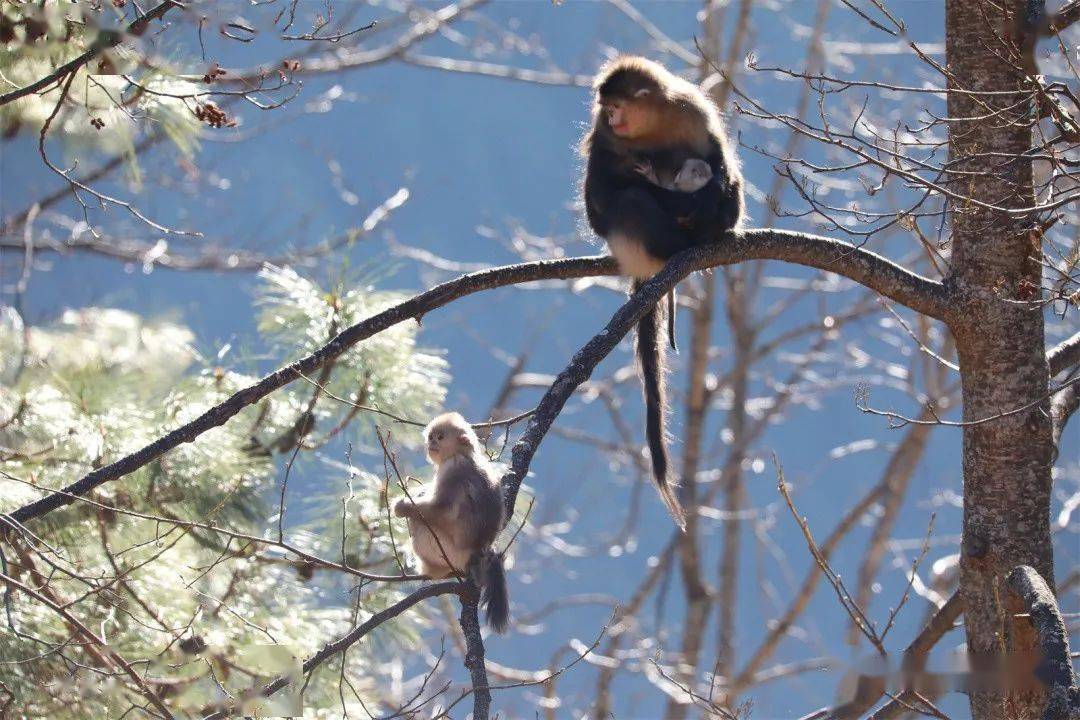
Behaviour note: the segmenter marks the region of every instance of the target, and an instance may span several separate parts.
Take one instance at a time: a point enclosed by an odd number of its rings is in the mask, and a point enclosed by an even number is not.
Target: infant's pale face
[[[693,158],[686,160],[676,175],[673,182],[676,190],[683,192],[693,192],[703,187],[707,184],[712,177],[713,173],[708,163],[700,159]]]

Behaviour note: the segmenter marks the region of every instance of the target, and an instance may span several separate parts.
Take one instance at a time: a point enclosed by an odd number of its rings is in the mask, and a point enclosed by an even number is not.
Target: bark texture
[[[1030,161],[996,162],[987,152],[1019,157],[1032,146],[1032,108],[1017,95],[974,95],[958,91],[1015,91],[1025,86],[1016,45],[1018,21],[1026,10],[1024,1],[948,0],[946,7],[946,43],[950,123],[951,187],[972,201],[951,204],[953,266],[948,280],[954,301],[948,320],[957,342],[962,376],[963,420],[983,419],[1036,401],[1048,393],[1049,371],[1045,349],[1042,307],[1035,302],[1040,285],[1039,234],[1032,231],[1037,218],[1014,210],[1035,206]],[[1048,402],[1022,413],[963,427],[964,504],[960,591],[964,605],[968,646],[975,663],[1000,651],[1029,651],[1037,642],[1029,624],[1010,621],[1001,600],[1006,596],[1005,577],[1017,565],[1031,565],[1053,588],[1053,561],[1049,516],[1053,448]],[[978,720],[1040,717],[1047,698],[1038,688],[1020,692],[989,691],[971,694],[972,716]]]

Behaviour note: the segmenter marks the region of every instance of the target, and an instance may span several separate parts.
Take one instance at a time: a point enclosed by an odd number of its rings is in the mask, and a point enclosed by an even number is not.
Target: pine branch
[[[143,34],[151,21],[159,19],[174,7],[184,7],[178,0],[166,0],[129,24],[125,31],[121,32],[102,30],[87,51],[61,66],[49,74],[28,85],[4,94],[0,95],[0,107],[15,100],[39,91],[53,84],[61,82],[69,75],[76,72],[106,50],[117,46],[129,36],[139,36]]]

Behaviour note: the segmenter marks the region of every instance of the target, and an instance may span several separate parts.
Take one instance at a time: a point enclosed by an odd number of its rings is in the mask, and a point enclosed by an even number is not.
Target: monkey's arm
[[[584,190],[586,210],[590,225],[596,234],[611,242],[612,238],[628,239],[640,244],[650,256],[665,261],[691,244],[689,235],[675,222],[678,215],[660,201],[660,196],[689,197],[686,193],[671,192],[651,184],[615,154],[601,147],[594,147],[588,158]]]
[[[716,182],[726,172],[722,152],[717,144],[707,156],[689,158],[673,173],[671,183],[661,183],[639,171],[639,176],[649,180],[651,185],[648,189],[660,206],[684,225],[689,225],[687,221],[700,222],[708,222],[708,213],[717,206],[716,195],[724,191]],[[670,166],[671,160],[665,157],[664,161]]]
[[[714,242],[718,239],[719,233],[731,229],[737,224],[743,213],[741,178],[729,176],[723,163],[715,164],[710,159],[709,167],[713,169],[713,176],[698,190],[691,192],[670,191],[651,185],[648,189],[663,209],[677,220],[679,226],[694,238],[691,244]]]
[[[430,523],[438,522],[451,509],[449,504],[435,495],[431,497],[419,500],[412,500],[405,498],[399,499],[394,507],[394,516],[419,519],[422,518]]]

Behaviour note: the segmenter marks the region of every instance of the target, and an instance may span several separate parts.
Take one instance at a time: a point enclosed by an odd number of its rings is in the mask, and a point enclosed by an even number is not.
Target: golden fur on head
[[[593,91],[599,96],[604,85],[617,75],[623,73],[641,78],[663,86],[672,86],[683,81],[666,69],[663,65],[642,56],[626,55],[620,55],[606,63],[599,69],[593,83]]]
[[[606,63],[598,72],[594,80],[593,128],[583,142],[582,151],[587,155],[592,135],[600,130],[611,136],[603,111],[604,104],[616,101],[633,106],[650,117],[647,131],[629,143],[651,147],[686,144],[701,152],[708,152],[708,136],[724,137],[723,127],[719,113],[711,99],[694,84],[672,73],[658,63],[643,57],[624,55]],[[640,98],[635,94],[642,89],[650,91]]]
[[[438,464],[453,456],[474,454],[480,446],[478,437],[463,416],[456,412],[440,414],[428,423],[423,433],[428,456],[432,462]]]

